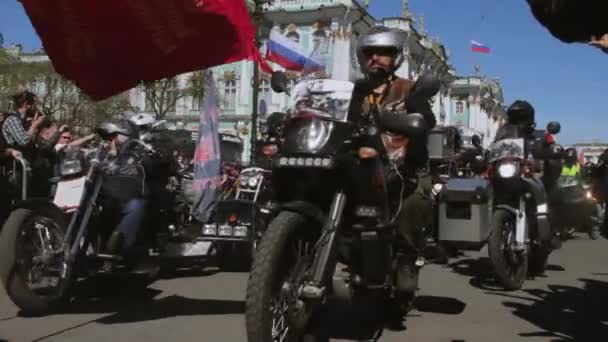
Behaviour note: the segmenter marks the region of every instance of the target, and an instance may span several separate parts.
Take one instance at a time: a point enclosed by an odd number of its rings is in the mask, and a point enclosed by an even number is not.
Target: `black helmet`
[[[506,112],[507,118],[507,123],[512,124],[520,125],[522,124],[526,125],[530,125],[534,124],[535,120],[535,111],[532,105],[528,102],[524,100],[517,100],[510,105]]]
[[[482,146],[481,145],[482,141],[480,136],[476,134],[474,134],[471,139],[472,145],[476,147]]]
[[[577,160],[578,154],[575,148],[569,148],[565,150],[565,159],[567,163],[575,163]]]
[[[548,133],[553,134],[558,134],[561,130],[561,126],[559,122],[555,121],[550,121],[552,122],[549,122],[546,129]]]

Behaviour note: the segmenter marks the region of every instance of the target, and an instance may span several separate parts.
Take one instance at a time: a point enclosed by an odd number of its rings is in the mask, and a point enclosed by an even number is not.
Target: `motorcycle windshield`
[[[344,122],[347,120],[354,85],[352,82],[327,79],[313,79],[302,81],[295,86],[291,100],[291,114],[296,115],[302,112],[306,112],[333,120]]]
[[[490,146],[489,151],[489,158],[490,162],[494,162],[503,159],[524,159],[525,154],[524,145],[525,143],[523,138],[519,138],[515,139],[503,139],[495,142]]]

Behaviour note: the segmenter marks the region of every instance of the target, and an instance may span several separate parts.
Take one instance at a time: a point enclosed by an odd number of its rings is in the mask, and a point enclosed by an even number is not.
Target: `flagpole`
[[[252,99],[253,105],[251,119],[250,157],[251,166],[255,164],[256,154],[256,149],[258,125],[258,113],[259,91],[259,62],[254,59],[253,66],[253,78],[251,83],[252,85]],[[259,33],[259,23],[260,25],[263,13],[262,5],[269,1],[259,0],[255,0],[255,11],[253,16],[256,33],[256,38],[255,45],[258,50],[260,46]]]

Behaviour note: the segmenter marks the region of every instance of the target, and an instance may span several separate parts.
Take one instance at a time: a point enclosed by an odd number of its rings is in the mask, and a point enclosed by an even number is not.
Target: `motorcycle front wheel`
[[[495,274],[506,290],[516,290],[521,289],[526,278],[528,269],[528,255],[520,251],[515,251],[513,248],[515,242],[516,226],[516,219],[512,212],[504,209],[499,209],[494,212],[492,220],[492,225],[493,229],[488,241],[488,250],[490,259],[494,269]]]
[[[66,294],[71,282],[71,268],[63,269],[63,255],[60,251],[65,234],[67,223],[63,213],[58,209],[44,206],[34,209],[19,208],[13,211],[4,225],[0,238],[0,274],[4,286],[9,297],[26,315],[37,316],[44,315],[57,308]]]
[[[298,297],[298,290],[302,282],[302,278],[306,270],[310,267],[312,260],[312,242],[304,240],[300,234],[304,226],[310,223],[305,217],[297,213],[284,211],[280,213],[270,224],[259,244],[253,263],[247,286],[246,299],[246,329],[249,342],[320,342],[328,340],[309,332],[308,325],[311,313],[307,305],[300,301]]]

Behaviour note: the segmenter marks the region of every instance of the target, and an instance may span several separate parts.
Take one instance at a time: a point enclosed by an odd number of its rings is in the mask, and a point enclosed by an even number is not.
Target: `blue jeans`
[[[124,237],[125,247],[130,247],[135,243],[139,230],[143,224],[145,216],[146,201],[144,199],[136,198],[137,199],[132,199],[123,204],[120,209],[123,216],[120,222],[116,228],[116,231],[123,233]]]

